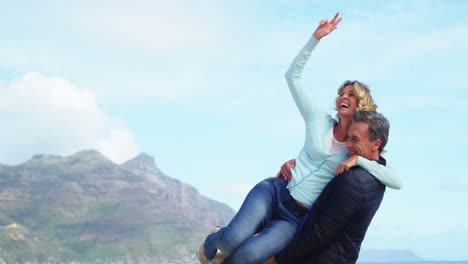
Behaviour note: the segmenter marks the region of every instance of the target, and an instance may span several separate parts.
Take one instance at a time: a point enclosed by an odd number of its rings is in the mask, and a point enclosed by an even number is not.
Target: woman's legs
[[[277,189],[275,185],[276,179],[274,178],[269,178],[259,183],[249,192],[240,209],[227,227],[221,228],[218,232],[211,234],[206,238],[205,245],[205,253],[207,258],[212,259],[216,254],[218,248],[225,253],[229,254],[236,250],[244,241],[252,237],[256,231],[267,224],[270,220],[277,203],[277,197],[276,193]]]
[[[297,224],[298,223],[285,220],[276,220],[268,222],[270,223],[264,228],[262,232],[255,236],[251,237],[240,245],[234,253],[224,260],[223,264],[251,264],[262,263],[268,258],[277,254],[293,240]]]
[[[307,211],[307,209],[300,207],[291,196],[286,187],[288,183],[281,177],[275,180],[276,196],[277,203],[269,222],[263,230],[258,234],[243,242],[223,263],[230,264],[247,264],[262,263],[270,257],[277,254],[293,240],[297,228]]]

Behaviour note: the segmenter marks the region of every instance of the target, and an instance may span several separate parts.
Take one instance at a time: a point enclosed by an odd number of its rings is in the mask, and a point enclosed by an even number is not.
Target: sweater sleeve
[[[402,182],[401,178],[397,174],[395,169],[389,166],[385,166],[375,161],[367,159],[358,155],[357,164],[358,165],[367,171],[371,174],[379,181],[383,184],[390,188],[398,190],[402,188]]]
[[[320,205],[316,204],[305,221],[304,227],[299,234],[297,238],[290,243],[277,257],[278,263],[301,263],[307,256],[317,254],[329,246],[343,231],[355,213],[359,210],[362,203],[361,187],[354,175],[347,175],[351,172],[346,172],[334,178],[322,193],[329,192],[325,199],[320,199]]]
[[[312,36],[295,58],[287,71],[285,75],[290,91],[299,110],[305,121],[306,120],[310,120],[311,114],[319,112],[318,106],[310,89],[304,89],[301,78],[302,72],[312,52],[315,48],[319,42],[316,38]]]

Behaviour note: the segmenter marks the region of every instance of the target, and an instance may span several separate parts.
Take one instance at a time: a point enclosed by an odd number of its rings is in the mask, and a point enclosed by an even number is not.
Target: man
[[[369,172],[357,166],[348,166],[348,164],[342,164],[345,171],[337,176],[326,186],[317,200],[304,219],[302,228],[295,238],[276,258],[277,263],[282,264],[299,263],[355,263],[358,257],[361,243],[374,215],[379,207],[384,196],[385,186],[374,178]],[[385,165],[385,161],[380,155],[388,141],[389,127],[388,119],[374,111],[357,111],[353,117],[353,122],[348,132],[347,147],[351,157],[358,155]],[[270,259],[265,263],[274,263],[274,257]]]

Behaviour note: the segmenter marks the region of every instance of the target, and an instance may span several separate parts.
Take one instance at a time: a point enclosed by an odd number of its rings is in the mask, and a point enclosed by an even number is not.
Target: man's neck
[[[374,152],[376,153],[372,152],[367,155],[366,156],[368,157],[363,157],[370,160],[379,160],[380,158],[380,153],[376,152]]]

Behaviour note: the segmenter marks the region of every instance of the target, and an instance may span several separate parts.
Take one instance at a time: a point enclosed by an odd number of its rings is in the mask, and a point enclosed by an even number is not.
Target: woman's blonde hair
[[[338,95],[341,95],[345,87],[349,86],[349,85],[353,86],[353,90],[358,100],[357,110],[370,111],[374,111],[377,109],[377,105],[375,104],[373,99],[370,93],[370,91],[369,87],[365,84],[358,81],[354,81],[346,80],[338,89]]]

